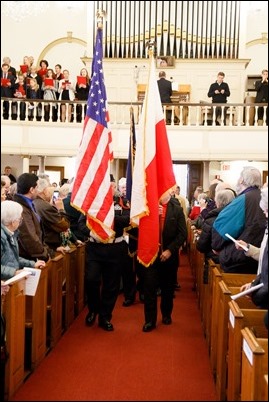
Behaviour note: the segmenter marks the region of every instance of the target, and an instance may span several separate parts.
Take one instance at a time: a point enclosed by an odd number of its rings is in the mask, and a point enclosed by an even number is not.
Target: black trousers
[[[124,259],[124,263],[122,273],[122,278],[123,292],[125,300],[135,300],[136,292],[136,275],[134,267],[134,257],[127,255],[127,259]]]
[[[162,263],[158,258],[153,264],[148,267],[145,267],[138,263],[138,270],[141,289],[143,289],[144,295],[144,310],[145,322],[151,322],[156,324],[157,318],[158,303],[156,290],[159,286],[161,290],[161,297],[160,308],[162,316],[169,317],[171,316],[173,308],[173,300],[175,281],[178,265],[178,257],[172,255],[169,259]]]
[[[123,240],[122,242],[109,244],[87,242],[86,254],[86,265],[85,280],[87,304],[89,311],[94,313],[99,314],[99,321],[111,320],[113,310],[115,306],[119,292],[121,275],[124,263],[124,259],[127,254],[127,243]]]

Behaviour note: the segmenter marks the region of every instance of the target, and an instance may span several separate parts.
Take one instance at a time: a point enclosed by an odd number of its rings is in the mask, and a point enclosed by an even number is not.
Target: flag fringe
[[[147,264],[142,260],[138,257],[137,256],[137,260],[140,261],[138,262],[147,268],[154,263],[159,253],[158,251]]]

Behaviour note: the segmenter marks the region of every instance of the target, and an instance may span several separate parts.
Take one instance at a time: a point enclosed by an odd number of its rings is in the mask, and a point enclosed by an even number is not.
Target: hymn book
[[[25,267],[16,275],[15,275],[11,278],[5,281],[5,285],[10,285],[22,279],[22,278],[26,278],[25,289],[25,294],[30,296],[34,296],[36,292],[40,277],[41,273],[41,270],[35,268]]]

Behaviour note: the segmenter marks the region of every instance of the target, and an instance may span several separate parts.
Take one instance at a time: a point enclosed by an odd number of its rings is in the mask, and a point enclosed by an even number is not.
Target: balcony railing
[[[193,103],[187,102],[175,104],[163,104],[164,115],[166,122],[172,126],[219,126],[266,126],[267,104],[263,103],[238,103],[214,104],[200,101],[200,103]],[[3,120],[21,124],[29,124],[29,121],[39,122],[43,122],[47,124],[78,124],[82,125],[86,111],[86,101],[64,101],[26,100],[22,100],[11,98],[1,98],[1,115]],[[143,103],[139,102],[110,102],[108,106],[110,123],[112,125],[130,125],[130,108],[133,106],[136,125],[139,121],[139,117],[142,109]],[[258,109],[263,107],[263,119],[258,120]],[[63,107],[67,115],[63,118]],[[68,117],[68,108],[71,114]]]

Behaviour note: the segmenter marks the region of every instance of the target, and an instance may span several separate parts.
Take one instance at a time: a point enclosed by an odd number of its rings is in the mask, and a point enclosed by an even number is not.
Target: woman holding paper
[[[57,95],[56,97],[57,90],[55,76],[53,69],[48,68],[42,84],[42,89],[44,92],[43,99],[51,101],[52,100],[57,100]],[[50,104],[48,103],[49,104],[45,104],[44,109],[45,113],[44,118],[45,121],[49,121],[50,117]],[[54,104],[52,108],[52,121],[57,121],[56,110],[56,104]]]
[[[35,261],[26,259],[19,256],[18,237],[18,228],[22,220],[22,215],[23,207],[18,203],[13,201],[7,200],[1,203],[1,280],[6,280],[12,277],[18,273],[18,271],[24,267],[41,268],[45,266],[45,262],[40,260]]]
[[[63,72],[64,79],[60,80],[59,83],[58,89],[59,95],[59,100],[73,101],[75,98],[75,85],[73,81],[69,79],[69,71],[65,69]],[[68,104],[68,108],[65,103],[61,103],[61,122],[65,122],[66,120],[66,110],[67,112],[68,122],[71,122],[72,118],[72,116],[73,104],[69,103]]]
[[[257,278],[253,282],[245,284],[241,287],[240,291],[246,290],[260,283],[265,284],[261,288],[251,293],[250,296],[255,304],[261,308],[268,308],[268,221],[267,223],[263,239],[260,248],[254,246],[249,244],[242,240],[238,240],[235,244],[235,248],[243,250],[243,247],[246,247],[245,255],[259,261],[258,265]],[[266,184],[261,190],[261,194],[260,207],[268,220],[268,188]]]
[[[80,71],[80,75],[78,77],[77,75],[76,94],[76,99],[80,101],[87,101],[89,92],[90,84],[90,78],[88,74],[88,72],[86,68],[82,68]],[[87,102],[85,102],[83,116],[82,113],[82,104],[77,104],[76,111],[76,119],[77,123],[82,121],[82,117],[84,118],[86,114],[87,104]]]

